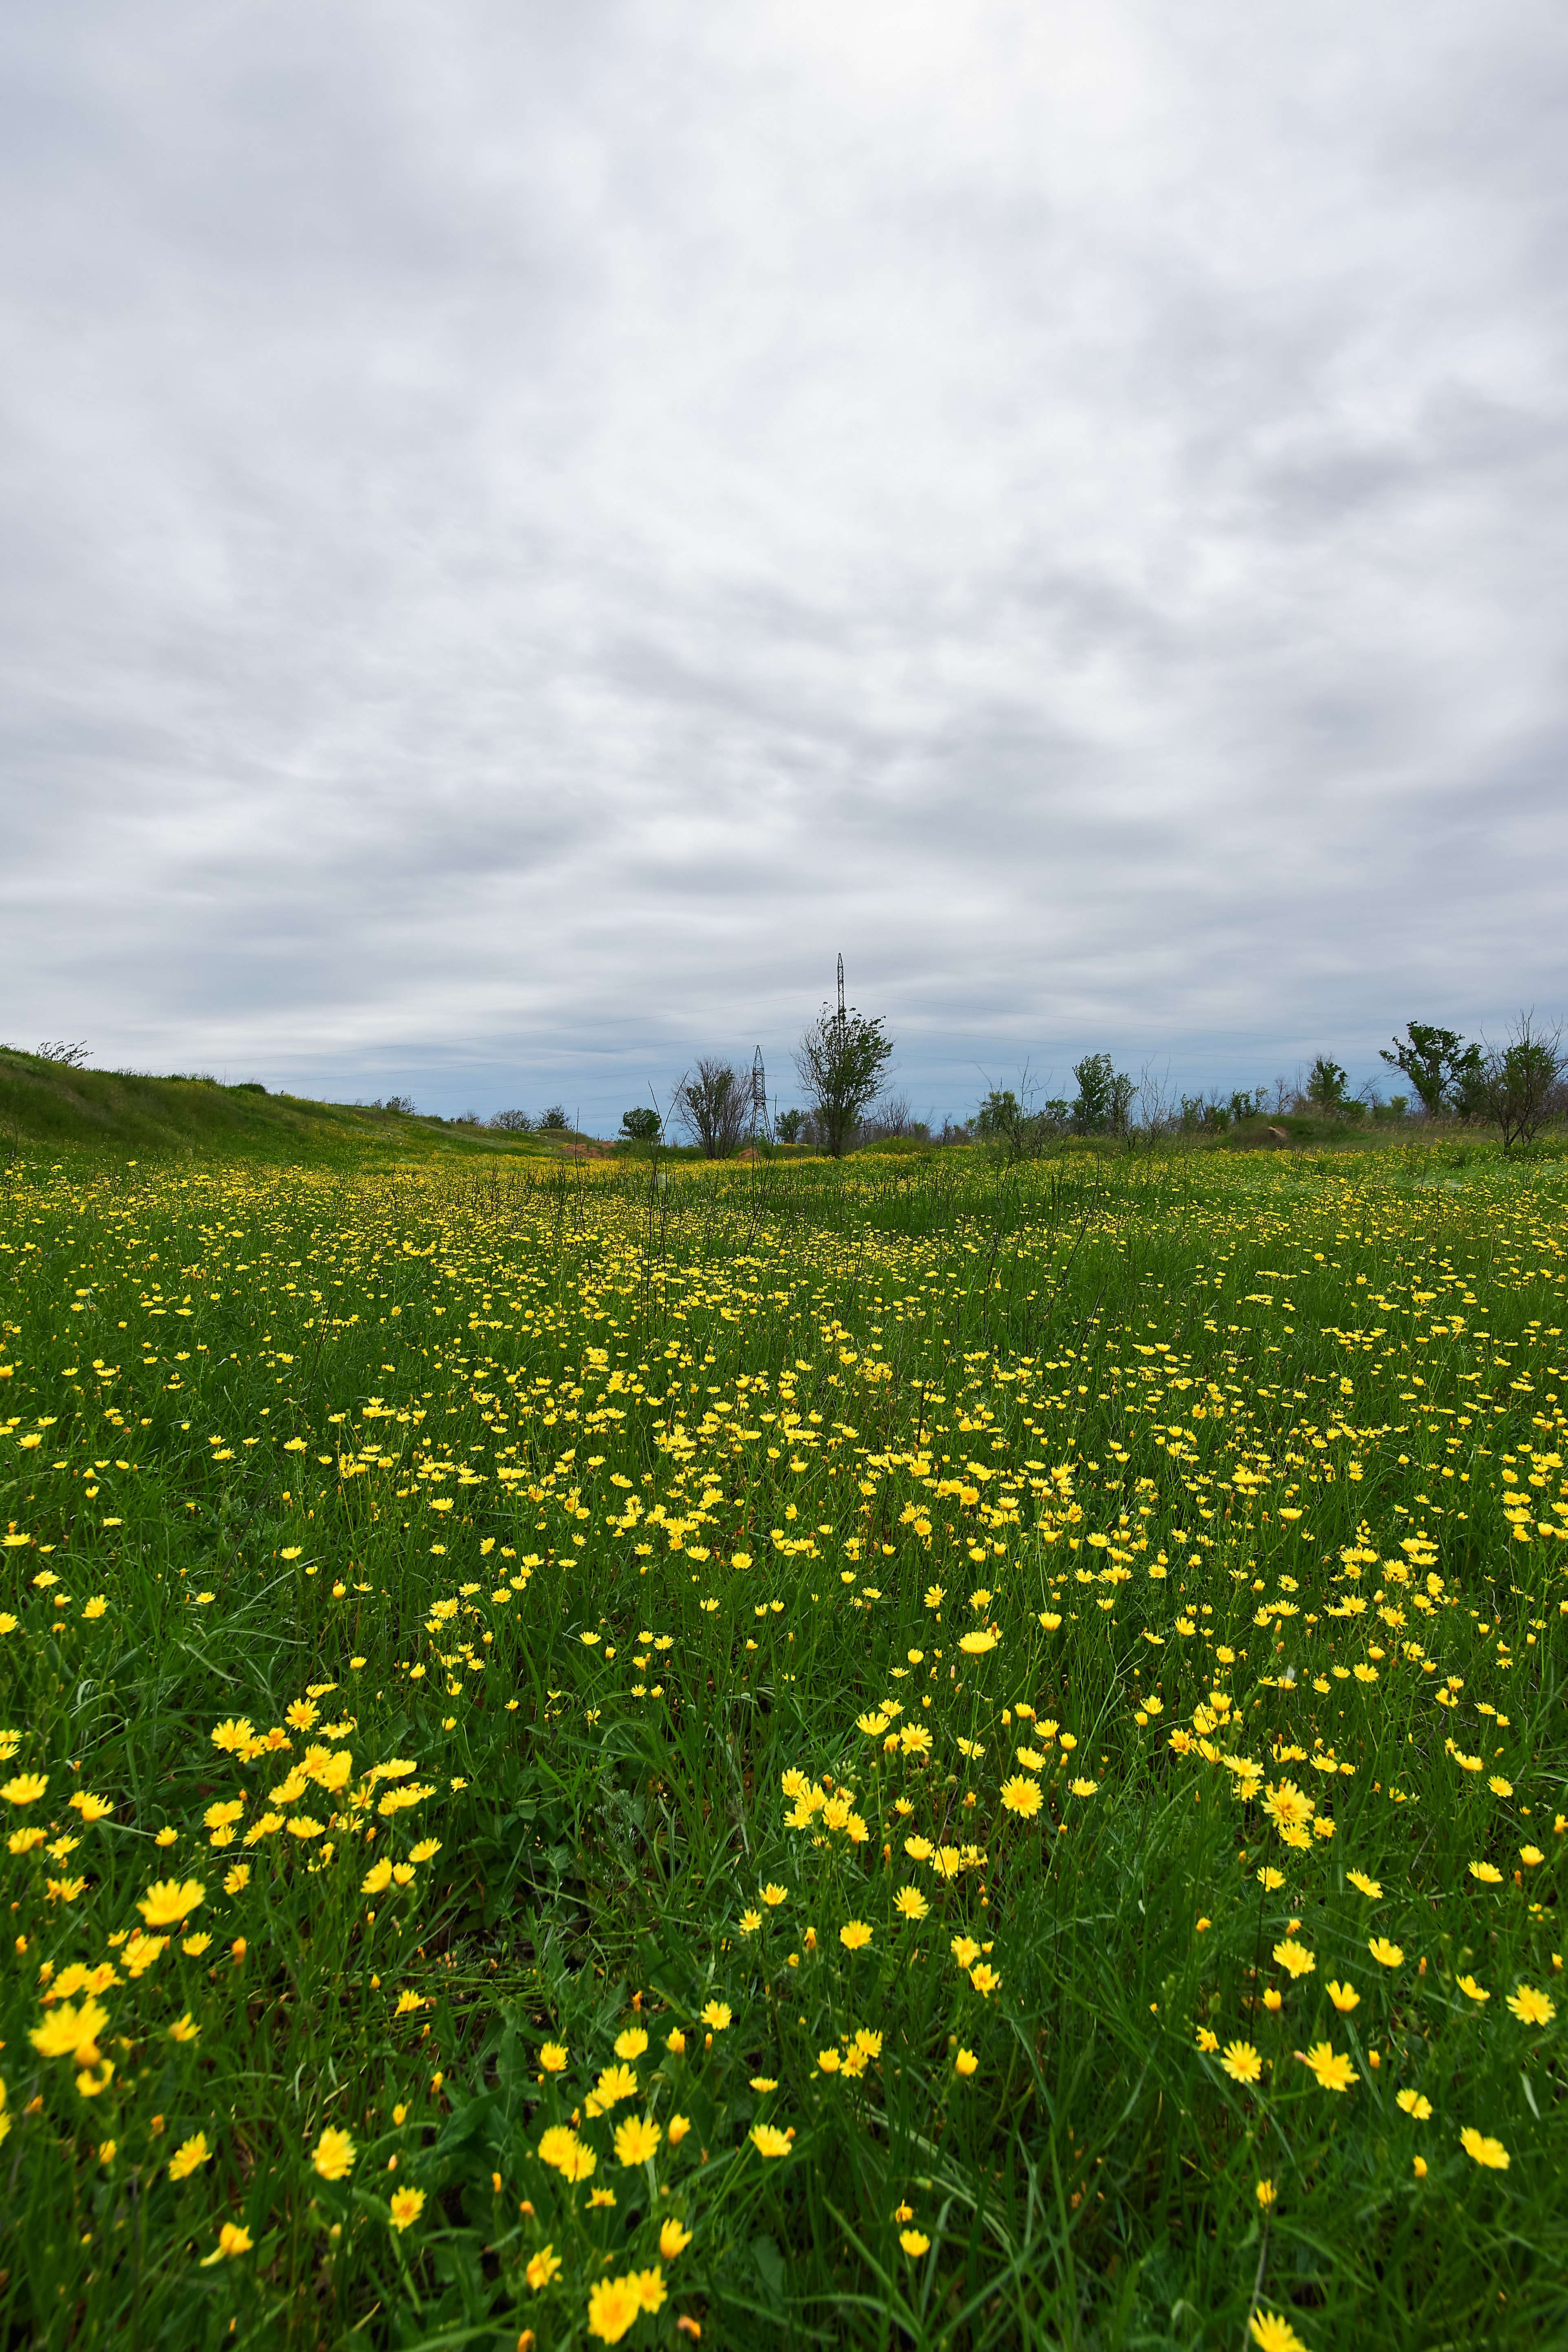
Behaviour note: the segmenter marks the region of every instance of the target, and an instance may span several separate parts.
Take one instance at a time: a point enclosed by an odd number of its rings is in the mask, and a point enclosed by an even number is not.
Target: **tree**
[[[1482,1060],[1479,1045],[1467,1045],[1459,1034],[1445,1028],[1409,1020],[1405,1039],[1394,1038],[1391,1048],[1381,1049],[1381,1057],[1408,1078],[1429,1118],[1437,1118],[1445,1109],[1458,1109],[1473,1096]]]
[[[1009,1160],[1038,1157],[1050,1141],[1063,1134],[1069,1122],[1070,1106],[1059,1100],[1051,1100],[1037,1108],[1026,1108],[1011,1089],[993,1089],[979,1106],[973,1123],[974,1137],[996,1156]]]
[[[1568,1059],[1561,1049],[1562,1029],[1536,1030],[1532,1014],[1520,1013],[1505,1046],[1490,1050],[1483,1058],[1475,1094],[1483,1116],[1499,1127],[1505,1153],[1511,1151],[1516,1143],[1531,1141],[1551,1112],[1555,1094],[1568,1066]]]
[[[495,1112],[488,1123],[492,1129],[510,1133],[528,1133],[533,1130],[534,1121],[531,1114],[520,1108]]]
[[[1109,1052],[1087,1055],[1072,1070],[1079,1090],[1071,1108],[1072,1124],[1079,1134],[1125,1133],[1136,1085],[1128,1074],[1116,1072]]]
[[[1306,1089],[1306,1101],[1322,1113],[1332,1114],[1343,1111],[1346,1101],[1347,1074],[1343,1067],[1322,1054],[1315,1059],[1310,1073]]]
[[[831,1156],[839,1157],[853,1144],[863,1117],[881,1092],[884,1068],[894,1049],[880,1018],[867,1018],[852,1008],[837,1010],[825,1003],[816,1020],[804,1032],[794,1058],[799,1079],[811,1102],[813,1119],[818,1139]]]
[[[878,1142],[892,1139],[929,1140],[929,1126],[913,1116],[907,1096],[900,1093],[883,1096],[879,1101],[876,1117],[865,1124],[864,1139]]]
[[[738,1151],[748,1129],[751,1104],[750,1079],[731,1065],[712,1056],[700,1059],[695,1075],[684,1078],[675,1091],[674,1108],[684,1129],[710,1159],[728,1158]]]
[[[621,1130],[623,1137],[635,1143],[650,1145],[658,1141],[661,1129],[661,1120],[657,1111],[647,1106],[630,1108],[622,1115]]]
[[[803,1140],[803,1131],[806,1123],[806,1114],[799,1108],[793,1108],[775,1115],[774,1129],[776,1139],[781,1144],[792,1146]]]
[[[558,1132],[569,1130],[569,1120],[564,1108],[559,1104],[546,1108],[539,1122],[540,1128],[544,1130]]]

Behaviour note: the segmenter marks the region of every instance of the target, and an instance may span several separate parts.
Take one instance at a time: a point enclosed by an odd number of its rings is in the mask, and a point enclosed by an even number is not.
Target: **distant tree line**
[[[1072,1066],[1073,1094],[1043,1097],[1025,1072],[1016,1088],[990,1087],[967,1120],[943,1119],[940,1128],[915,1117],[906,1096],[888,1091],[886,1074],[895,1047],[880,1017],[866,1016],[843,1002],[841,971],[839,1003],[825,1004],[802,1034],[792,1058],[803,1101],[784,1110],[758,1097],[752,1071],[717,1055],[700,1056],[674,1088],[668,1115],[646,1104],[625,1111],[619,1130],[622,1146],[647,1150],[678,1137],[706,1158],[723,1160],[748,1148],[807,1147],[837,1158],[860,1148],[925,1149],[975,1142],[1004,1161],[1039,1156],[1070,1138],[1153,1139],[1163,1135],[1214,1136],[1261,1126],[1279,1141],[1290,1139],[1279,1121],[1395,1124],[1410,1119],[1451,1120],[1496,1128],[1507,1150],[1531,1139],[1551,1118],[1568,1116],[1568,1065],[1561,1031],[1521,1013],[1500,1045],[1468,1040],[1454,1030],[1412,1018],[1380,1056],[1410,1087],[1385,1099],[1371,1083],[1352,1092],[1345,1067],[1325,1050],[1295,1079],[1220,1092],[1173,1095],[1147,1070],[1136,1080],[1106,1051],[1089,1052]],[[535,1115],[516,1108],[460,1122],[513,1134],[569,1132],[573,1123],[558,1103]],[[42,1050],[68,1064],[82,1049],[57,1043]],[[413,1099],[393,1096],[373,1108],[413,1112]]]
[[[482,1124],[491,1129],[506,1133],[560,1132],[570,1131],[571,1122],[564,1108],[557,1103],[536,1116],[522,1108],[511,1108],[496,1112],[481,1122],[478,1114],[469,1114],[474,1124]]]
[[[1507,1150],[1531,1139],[1550,1118],[1568,1116],[1568,1064],[1560,1032],[1521,1013],[1501,1044],[1468,1041],[1455,1031],[1411,1019],[1381,1058],[1408,1079],[1412,1092],[1384,1099],[1371,1084],[1352,1093],[1345,1068],[1325,1052],[1318,1055],[1304,1076],[1221,1094],[1170,1096],[1148,1073],[1137,1083],[1105,1053],[1089,1055],[1074,1067],[1075,1097],[1037,1100],[1029,1089],[994,1088],[983,1098],[972,1120],[973,1137],[1004,1160],[1036,1156],[1067,1136],[1219,1135],[1250,1123],[1295,1118],[1345,1124],[1448,1119],[1496,1128]],[[1289,1139],[1278,1126],[1269,1130],[1277,1139]]]
[[[705,1157],[723,1160],[753,1144],[812,1147],[834,1157],[873,1146],[913,1148],[978,1142],[1004,1160],[1037,1157],[1069,1138],[1154,1138],[1163,1134],[1216,1135],[1256,1123],[1290,1119],[1352,1125],[1448,1118],[1496,1127],[1507,1150],[1531,1139],[1550,1118],[1568,1115],[1568,1065],[1560,1033],[1522,1013],[1498,1046],[1467,1040],[1457,1032],[1413,1019],[1381,1057],[1409,1081],[1410,1090],[1384,1100],[1370,1084],[1352,1093],[1345,1068],[1325,1051],[1298,1078],[1205,1095],[1172,1095],[1146,1071],[1136,1080],[1105,1050],[1087,1054],[1072,1067],[1073,1095],[1042,1098],[1025,1075],[1017,1088],[991,1087],[965,1122],[944,1119],[939,1129],[913,1116],[906,1096],[887,1092],[884,1073],[894,1048],[881,1020],[825,1004],[796,1046],[794,1066],[805,1101],[759,1121],[747,1071],[718,1056],[701,1057],[674,1090],[669,1125]],[[666,1121],[646,1107],[624,1114],[623,1140],[650,1147],[666,1135]]]

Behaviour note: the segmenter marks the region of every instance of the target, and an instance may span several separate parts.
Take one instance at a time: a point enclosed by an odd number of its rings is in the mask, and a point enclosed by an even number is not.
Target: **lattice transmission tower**
[[[763,1052],[759,1044],[754,1055],[751,1081],[750,1134],[752,1140],[761,1138],[770,1140],[771,1131],[768,1117],[765,1071]]]

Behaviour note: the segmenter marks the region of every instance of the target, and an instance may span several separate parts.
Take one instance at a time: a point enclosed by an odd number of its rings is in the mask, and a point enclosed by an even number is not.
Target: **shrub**
[[[1061,1100],[1050,1100],[1036,1108],[1026,1108],[1011,1089],[993,1089],[979,1106],[973,1122],[973,1135],[995,1157],[1009,1160],[1036,1158],[1053,1141],[1066,1133],[1071,1119],[1070,1107]]]

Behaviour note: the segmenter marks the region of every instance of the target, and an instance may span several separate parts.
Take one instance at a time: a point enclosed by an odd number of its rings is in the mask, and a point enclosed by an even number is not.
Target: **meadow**
[[[1568,1171],[1562,1160],[1398,1146],[1349,1155],[1075,1152],[1005,1175],[972,1159],[709,1169],[606,1168],[16,1152],[0,1190],[0,1807],[9,1932],[0,1958],[1,2313],[16,2345],[723,2346],[1427,2348],[1568,2343],[1563,1933]]]

